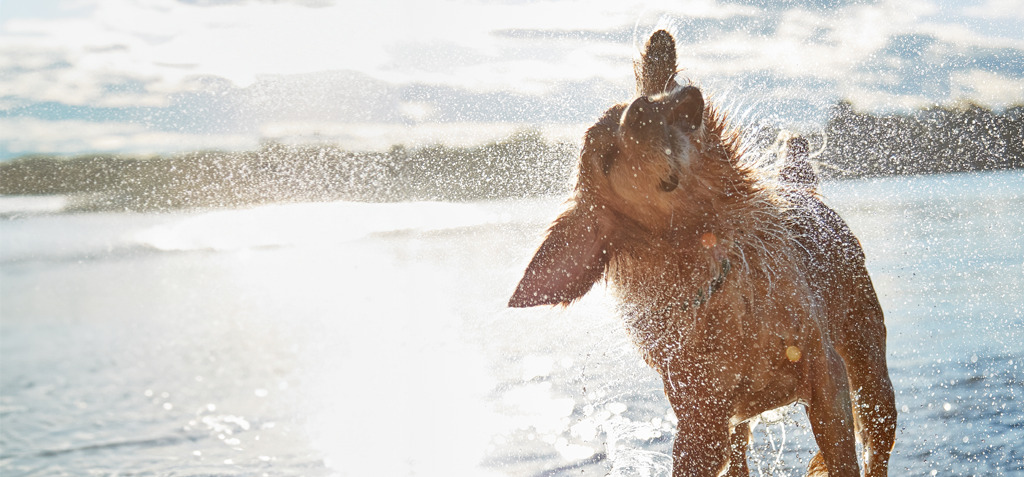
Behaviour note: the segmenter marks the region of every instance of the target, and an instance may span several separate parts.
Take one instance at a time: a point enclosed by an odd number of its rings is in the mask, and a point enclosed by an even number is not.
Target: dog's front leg
[[[665,389],[678,420],[677,430],[673,447],[673,477],[707,477],[720,475],[728,463],[730,448],[729,420],[732,407],[718,379],[701,366],[689,366],[683,369],[675,368],[676,373],[667,373],[665,377]]]

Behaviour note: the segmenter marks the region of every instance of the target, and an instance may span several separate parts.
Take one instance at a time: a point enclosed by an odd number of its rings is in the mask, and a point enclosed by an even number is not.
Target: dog
[[[885,476],[895,439],[897,413],[886,361],[886,331],[883,314],[866,267],[864,253],[845,222],[821,200],[816,191],[817,178],[808,162],[806,143],[790,141],[782,174],[761,161],[751,160],[739,134],[720,111],[706,102],[699,87],[677,81],[676,41],[666,30],[658,30],[650,37],[634,66],[638,95],[632,102],[613,106],[585,133],[574,188],[563,213],[553,222],[509,301],[509,306],[568,305],[588,292],[602,277],[609,285],[630,335],[646,361],[662,376],[665,393],[679,422],[673,444],[673,476],[747,476],[746,450],[751,436],[748,420],[766,411],[796,402],[804,404],[819,451],[809,462],[809,476],[856,477],[860,472],[855,439],[863,441],[865,475],[871,477]]]

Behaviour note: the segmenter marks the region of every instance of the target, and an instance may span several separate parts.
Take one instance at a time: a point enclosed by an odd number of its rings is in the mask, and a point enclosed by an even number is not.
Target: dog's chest
[[[619,302],[619,312],[632,338],[650,365],[660,372],[672,363],[688,362],[692,365],[713,364],[725,376],[737,376],[735,384],[756,392],[770,387],[773,377],[792,364],[786,353],[790,346],[804,347],[813,307],[809,301],[783,298],[802,286],[798,274],[788,274],[775,270],[771,280],[756,270],[742,268],[727,259],[718,263],[707,263],[703,269],[689,270],[648,262],[644,274],[613,273],[611,277]],[[639,269],[636,263],[627,263],[633,269]]]

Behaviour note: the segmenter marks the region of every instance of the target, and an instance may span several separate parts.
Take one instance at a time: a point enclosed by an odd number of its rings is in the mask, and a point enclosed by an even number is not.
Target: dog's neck
[[[784,224],[787,219],[779,215],[779,201],[785,200],[767,191],[752,191],[745,195],[737,195],[726,200],[719,199],[721,206],[708,212],[692,212],[677,218],[671,227],[655,232],[642,227],[637,223],[632,227],[628,227],[613,245],[613,258],[610,262],[606,276],[613,285],[620,301],[645,308],[649,311],[670,309],[675,311],[694,310],[708,301],[727,279],[735,275],[741,280],[755,267],[771,272],[772,250],[789,250],[784,245],[793,239]],[[664,284],[658,287],[650,287],[651,283]]]

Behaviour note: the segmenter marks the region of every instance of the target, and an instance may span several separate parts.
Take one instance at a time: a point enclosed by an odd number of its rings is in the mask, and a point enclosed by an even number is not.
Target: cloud
[[[1024,20],[1024,11],[1017,0],[989,0],[983,3],[964,7],[963,11],[967,16],[988,20],[1005,20],[1009,19],[1018,20]]]
[[[0,118],[0,158],[9,158],[31,153],[60,154],[91,152],[131,153],[148,154],[157,151],[174,151],[212,149],[238,149],[255,147],[256,142],[251,135],[231,134],[195,134],[166,131],[154,131],[139,123],[110,121],[100,122],[89,120],[45,120],[33,118]]]
[[[49,17],[32,12],[0,19],[0,119],[12,124],[24,120],[18,147],[31,149],[30,141],[50,151],[54,144],[93,144],[85,139],[91,123],[104,123],[103,135],[122,127],[127,138],[156,133],[155,151],[167,146],[167,137],[237,138],[302,134],[301,127],[335,132],[374,126],[383,131],[427,130],[431,124],[575,125],[589,122],[612,104],[629,99],[633,85],[631,61],[652,28],[667,27],[678,38],[682,73],[753,116],[786,123],[821,121],[830,106],[843,97],[858,101],[858,107],[890,110],[965,98],[998,107],[1024,100],[1019,84],[1024,74],[1024,19],[1009,1],[995,0],[964,8],[924,0],[892,1],[689,2],[665,1],[644,2],[560,0],[528,2],[405,2],[396,0],[292,1],[77,0],[73,9]],[[66,133],[84,140],[63,142],[40,132],[39,121],[85,129]]]
[[[910,103],[916,106],[944,103],[977,95],[974,100],[998,107],[1005,107],[1024,99],[1024,50],[1009,48],[995,48],[980,46],[976,44],[957,44],[942,40],[930,34],[906,34],[891,37],[887,45],[879,50],[871,59],[861,64],[857,69],[858,87],[880,92],[891,98],[902,98],[886,109],[898,109]],[[1000,84],[1015,80],[1018,86],[1016,90],[1000,86],[983,90],[967,87],[963,82],[965,78],[977,78],[977,72],[986,72],[985,79]],[[866,101],[878,109],[880,100]]]
[[[249,3],[253,3],[253,1],[265,3],[288,3],[308,7],[319,8],[331,6],[339,3],[335,0],[176,0],[184,4],[200,6],[243,5]]]
[[[851,5],[870,4],[877,2],[866,0],[725,0],[725,3],[730,3],[760,7],[766,9],[787,9],[795,7],[810,8],[824,10],[837,8]]]
[[[620,84],[594,78],[583,81],[561,83],[549,92],[539,95],[500,90],[478,91],[461,87],[421,83],[398,85],[387,83],[357,72],[324,72],[299,75],[267,76],[246,87],[239,87],[218,77],[196,78],[192,89],[168,95],[166,105],[118,107],[64,104],[60,102],[36,102],[0,112],[0,117],[25,117],[49,121],[68,120],[103,122],[132,122],[154,130],[194,133],[252,133],[258,131],[260,125],[268,122],[391,123],[411,124],[417,122],[417,114],[435,122],[451,122],[570,123],[591,121],[611,104],[627,99],[632,91]],[[421,113],[409,114],[411,104]]]
[[[990,71],[971,69],[952,72],[950,85],[951,91],[950,96],[956,98],[970,98],[982,104],[990,104],[1002,102],[1003,98],[1016,96],[1021,98],[1024,80],[1019,76],[1015,77],[1007,77]]]

